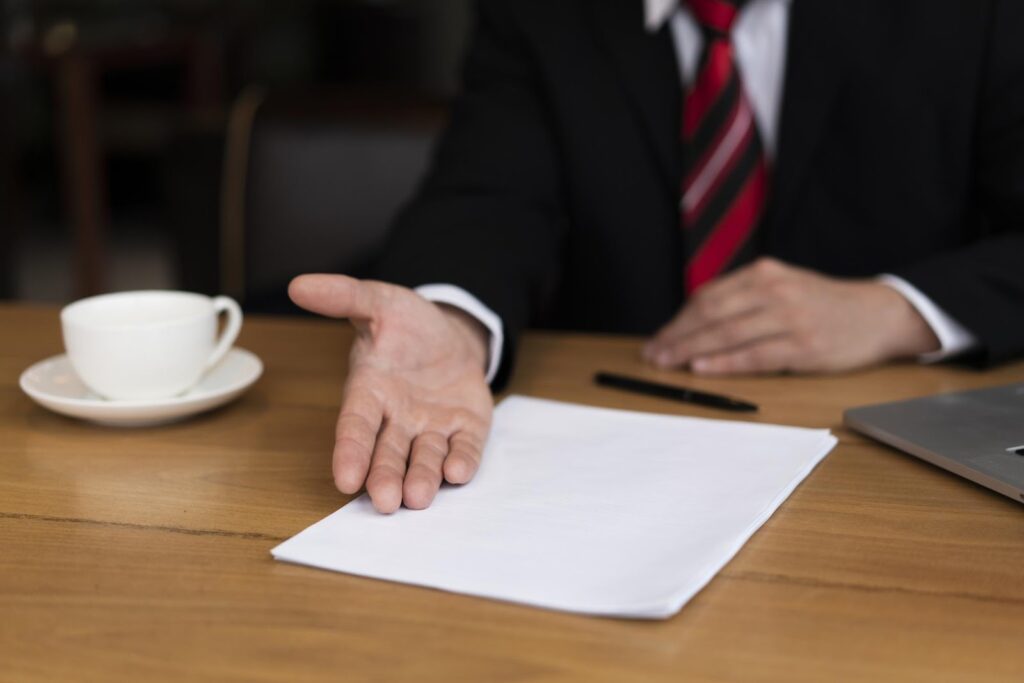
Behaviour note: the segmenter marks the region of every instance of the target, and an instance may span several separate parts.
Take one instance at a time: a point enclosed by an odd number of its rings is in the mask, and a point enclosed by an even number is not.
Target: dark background
[[[456,90],[458,66],[471,17],[471,0],[80,0],[76,1],[0,0],[0,298],[60,302],[82,295],[75,273],[74,202],[98,201],[102,207],[105,252],[102,290],[182,287],[180,253],[183,231],[206,229],[216,205],[225,128],[234,102],[253,87],[276,92],[384,89],[446,101]],[[92,145],[100,161],[98,174],[75,168],[74,145]],[[84,96],[95,105],[91,119],[69,102]],[[76,199],[75,189],[83,184],[93,191]]]

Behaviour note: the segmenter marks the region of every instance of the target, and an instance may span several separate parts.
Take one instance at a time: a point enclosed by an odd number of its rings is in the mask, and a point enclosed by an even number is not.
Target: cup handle
[[[240,307],[232,298],[225,296],[218,296],[213,299],[213,305],[218,316],[222,313],[227,313],[227,325],[209,359],[206,364],[207,371],[219,363],[232,347],[238,336],[242,325],[242,312]]]

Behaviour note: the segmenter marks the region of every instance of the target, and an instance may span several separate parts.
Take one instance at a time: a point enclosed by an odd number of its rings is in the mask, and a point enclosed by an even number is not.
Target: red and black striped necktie
[[[765,155],[750,103],[745,93],[737,67],[730,32],[744,0],[681,0],[689,7],[704,33],[705,42],[696,79],[684,96],[682,130],[684,154],[686,160],[680,205],[686,248],[685,290],[689,294],[728,269],[752,259],[753,254],[753,235],[761,219],[767,201],[769,178]]]

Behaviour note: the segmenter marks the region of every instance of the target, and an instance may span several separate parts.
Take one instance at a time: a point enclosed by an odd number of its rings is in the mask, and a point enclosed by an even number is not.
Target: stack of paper
[[[378,515],[365,495],[272,550],[274,558],[331,570],[581,613],[640,618],[665,618],[675,613],[722,568],[837,442],[828,431],[614,411],[515,396],[504,400],[495,411],[492,433],[480,470],[471,484],[442,489],[432,506],[423,512],[402,509],[392,515]]]

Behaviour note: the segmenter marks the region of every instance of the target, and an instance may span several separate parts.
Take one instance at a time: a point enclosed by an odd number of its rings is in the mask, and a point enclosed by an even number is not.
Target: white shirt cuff
[[[449,284],[430,284],[417,287],[414,291],[424,298],[435,303],[441,303],[452,306],[461,310],[481,323],[489,331],[489,357],[487,362],[486,379],[488,383],[492,382],[497,373],[500,363],[504,343],[503,326],[501,318],[489,308],[472,295],[462,288]]]
[[[924,363],[933,363],[941,361],[969,350],[977,344],[977,339],[973,334],[939,307],[928,297],[906,280],[890,274],[884,274],[878,277],[878,281],[900,293],[926,321],[940,342],[940,350],[920,355],[917,360]]]

